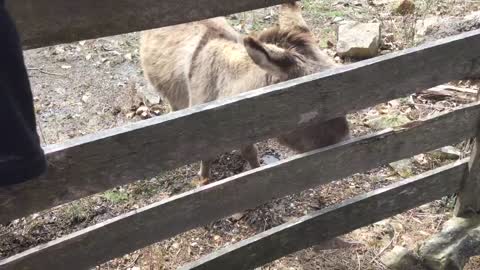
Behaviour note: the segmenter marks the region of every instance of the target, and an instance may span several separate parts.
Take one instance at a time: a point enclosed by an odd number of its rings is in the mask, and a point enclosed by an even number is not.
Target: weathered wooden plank
[[[480,212],[480,153],[478,148],[480,141],[480,133],[477,133],[473,150],[472,149],[471,158],[469,164],[469,173],[465,175],[465,178],[462,184],[462,187],[458,195],[455,206],[454,213],[455,216],[465,216],[476,213]]]
[[[480,151],[479,147],[480,139],[480,130],[478,124],[480,124],[478,121],[477,123],[477,131],[476,135],[474,139],[474,144],[471,155],[471,159],[469,163],[469,172],[462,183],[462,187],[460,191],[457,195],[457,198],[454,210],[454,216],[467,216],[473,213],[480,213],[480,196],[479,198],[480,190]],[[480,90],[477,94],[476,100],[479,101],[480,99]]]
[[[359,138],[333,146],[292,157],[274,164],[255,169],[171,198],[131,212],[19,254],[0,262],[0,269],[83,269],[146,246],[153,243],[230,215],[239,211],[255,207],[272,199],[295,193],[313,187],[397,160],[459,141],[474,134],[476,129],[476,121],[480,119],[480,104],[476,103],[422,122],[416,122],[406,127]]]
[[[223,100],[216,101],[122,127],[75,139],[64,144],[47,147],[49,166],[49,173],[40,179],[8,188],[0,188],[0,223],[28,214],[99,192],[138,179],[153,177],[161,172],[233,149],[247,143],[255,142],[289,130],[303,122],[306,116],[318,115],[318,119],[330,119],[354,111],[469,75],[477,73],[480,54],[480,30],[441,40],[432,44],[356,63],[343,67],[293,80]]]
[[[276,5],[287,0],[245,0],[241,1],[231,0],[184,0],[180,1],[170,0],[83,0],[79,1],[61,0],[17,0],[5,2],[13,17],[21,34],[22,42],[25,48],[34,48],[64,43],[149,29],[188,22]]]
[[[467,169],[468,158],[459,162],[436,169],[420,175],[362,195],[305,216],[299,219],[274,228],[205,256],[197,261],[180,268],[184,270],[191,269],[206,269],[210,270],[217,269],[251,269],[292,253],[320,243],[324,241],[386,218],[423,204],[453,193],[459,190],[461,181]]]

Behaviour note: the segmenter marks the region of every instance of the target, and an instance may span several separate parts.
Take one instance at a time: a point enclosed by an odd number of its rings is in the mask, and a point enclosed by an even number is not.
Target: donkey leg
[[[252,145],[247,145],[241,148],[241,152],[242,156],[249,164],[252,169],[260,167],[260,163],[258,157],[257,149],[255,145],[251,144]],[[230,218],[235,221],[237,221],[241,219],[248,213],[247,211],[243,211],[232,215]]]
[[[242,156],[249,164],[252,169],[260,167],[260,163],[258,157],[257,149],[255,145],[254,144],[250,144],[241,148],[241,152]]]
[[[213,161],[213,159],[208,159],[206,160],[202,160],[200,165],[200,169],[197,175],[192,182],[195,186],[200,186],[208,184],[210,181],[210,170],[211,164]]]

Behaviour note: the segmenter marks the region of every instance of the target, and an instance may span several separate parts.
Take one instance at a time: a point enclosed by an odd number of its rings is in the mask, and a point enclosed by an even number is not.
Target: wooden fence
[[[147,177],[250,143],[262,140],[298,126],[303,115],[313,113],[326,120],[444,83],[480,74],[480,31],[473,31],[425,45],[285,82],[221,100],[75,139],[65,143],[46,147],[49,170],[41,179],[6,188],[0,188],[0,223],[5,222]],[[438,116],[351,140],[296,156],[234,176],[127,213],[23,252],[0,261],[0,269],[85,269],[240,211],[258,206],[272,199],[292,194],[385,164],[476,136],[480,119],[480,103],[474,103]],[[455,213],[460,216],[472,210],[480,210],[480,201],[476,195],[480,175],[476,145],[472,157],[368,193],[310,214],[296,221],[282,225],[220,250],[184,267],[184,269],[249,269],[447,195],[459,192]],[[182,1],[164,0],[14,0],[7,4],[18,24],[26,48],[31,48],[169,25],[274,5],[286,1],[262,0],[186,0]]]

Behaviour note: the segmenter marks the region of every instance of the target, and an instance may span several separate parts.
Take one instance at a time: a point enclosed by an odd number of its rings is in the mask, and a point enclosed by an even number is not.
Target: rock
[[[453,218],[446,222],[441,232],[435,235],[420,248],[419,253],[423,261],[423,264],[427,266],[431,269],[440,270],[461,270],[471,257],[480,255],[480,216],[474,216],[467,218]]]
[[[132,59],[132,53],[128,53],[124,55],[124,58],[129,61],[133,60]]]
[[[423,269],[427,270],[422,265],[418,257],[413,254],[407,249],[403,247],[399,246],[395,246],[392,250],[381,257],[381,262],[387,266],[390,269],[395,270],[416,269],[418,270]]]
[[[344,20],[344,18],[340,17],[336,17],[333,19],[333,23],[338,23]]]
[[[446,157],[450,159],[457,159],[461,157],[462,153],[458,148],[451,146],[446,146],[441,148],[441,151],[446,154]]]
[[[136,110],[135,114],[139,116],[143,119],[145,119],[149,117],[149,110],[147,106],[141,106]]]
[[[394,3],[394,12],[398,14],[403,15],[413,14],[415,11],[415,5],[413,1],[411,0],[399,0]]]
[[[65,50],[63,46],[61,45],[57,45],[59,46],[55,46],[54,51],[51,53],[54,55],[61,54],[65,53]]]
[[[413,161],[410,159],[404,159],[395,162],[389,163],[389,166],[397,172],[401,177],[406,178],[411,177],[413,174],[413,169],[412,171],[413,165]]]
[[[415,29],[415,43],[417,44],[425,42],[434,41],[434,40],[454,35],[473,30],[480,28],[480,11],[476,11],[464,17],[455,17],[447,16],[441,17],[431,16],[427,17],[423,20],[417,21]]]
[[[144,112],[148,112],[148,107],[146,106],[141,106],[136,110],[136,114],[139,115],[143,113]]]
[[[91,93],[87,93],[83,95],[81,99],[84,103],[87,103],[89,100],[91,95],[89,94]]]
[[[235,214],[234,214],[231,216],[229,217],[233,220],[231,221],[235,221],[235,222],[240,220],[245,216],[246,212],[240,212]]]
[[[119,115],[117,114],[121,113],[122,110],[120,106],[114,106],[112,109],[112,114],[115,115]]]
[[[462,154],[460,150],[452,146],[446,146],[439,149],[432,151],[431,154],[433,157],[442,160],[455,160],[460,158]]]
[[[438,27],[439,24],[441,20],[441,18],[437,16],[428,16],[423,20],[419,20],[416,22],[415,31],[415,36],[414,40],[416,44],[423,42],[434,28]]]
[[[138,97],[142,99],[144,103],[148,106],[151,106],[160,103],[160,96],[153,88],[149,86],[145,87],[137,86],[136,89]]]
[[[164,110],[159,104],[157,104],[150,107],[150,113],[151,113],[157,116],[161,115]]]
[[[341,24],[338,28],[337,38],[337,54],[344,57],[359,58],[359,59],[377,56],[380,45],[380,23],[361,23],[349,21]]]

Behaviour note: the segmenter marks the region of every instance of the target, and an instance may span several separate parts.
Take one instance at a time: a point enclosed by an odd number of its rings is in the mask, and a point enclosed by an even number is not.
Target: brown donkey
[[[329,69],[336,65],[329,56],[322,52],[316,43],[301,14],[301,8],[297,3],[281,4],[278,26],[266,30],[255,36],[243,36],[235,31],[223,17],[146,31],[142,34],[140,51],[143,70],[148,81],[167,100],[174,111],[270,85],[275,83]],[[336,143],[350,136],[346,117],[341,117],[324,122],[314,122],[306,127],[298,128],[286,134],[279,134],[278,141],[297,152],[304,152]],[[240,151],[253,169],[260,166],[257,155],[257,151],[254,145],[245,145]],[[211,160],[202,160],[197,183],[204,184],[209,182]]]

